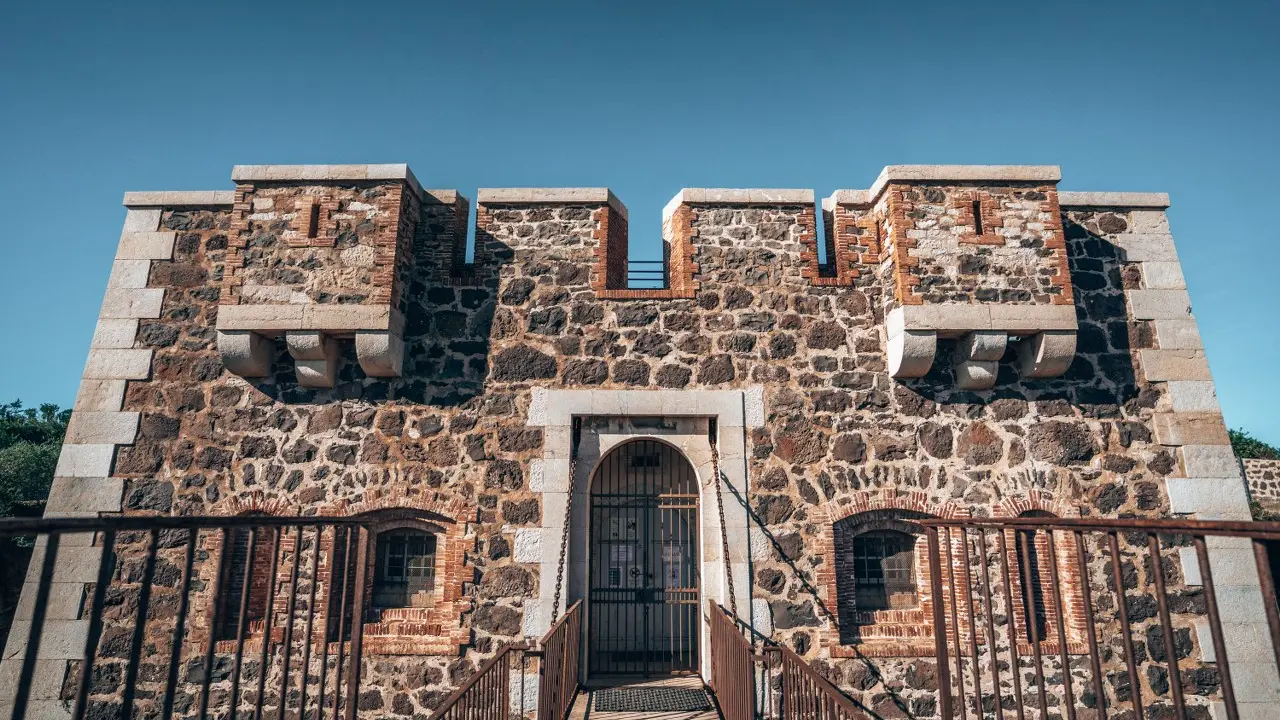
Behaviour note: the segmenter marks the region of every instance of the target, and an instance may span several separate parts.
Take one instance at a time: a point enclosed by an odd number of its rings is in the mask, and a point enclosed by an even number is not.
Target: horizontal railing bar
[[[1037,529],[1113,531],[1138,531],[1171,534],[1199,534],[1223,536],[1239,536],[1266,539],[1280,539],[1280,522],[1242,521],[1209,521],[1166,519],[1141,519],[1119,518],[1102,519],[1082,518],[977,518],[921,519],[914,521],[922,526],[929,527],[1011,529],[1032,527]]]
[[[40,534],[116,530],[187,529],[209,529],[249,527],[320,526],[328,525],[365,526],[376,520],[365,515],[345,516],[292,516],[242,515],[238,516],[115,516],[72,518],[26,518],[0,519],[0,536],[19,534]],[[437,521],[442,520],[437,515],[412,511],[403,511],[414,518]]]
[[[541,643],[545,644],[561,627],[567,623],[576,609],[582,604],[583,600],[579,599],[572,603],[561,616],[542,637]]]

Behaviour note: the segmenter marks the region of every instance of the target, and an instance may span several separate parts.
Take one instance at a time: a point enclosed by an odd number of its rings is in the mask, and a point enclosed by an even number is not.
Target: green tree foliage
[[[24,408],[20,400],[0,405],[0,516],[11,515],[15,503],[47,498],[62,442],[71,412],[52,404],[44,404],[37,408]]]
[[[1280,459],[1280,450],[1254,437],[1244,430],[1229,430],[1229,437],[1235,455],[1240,458],[1273,459]]]

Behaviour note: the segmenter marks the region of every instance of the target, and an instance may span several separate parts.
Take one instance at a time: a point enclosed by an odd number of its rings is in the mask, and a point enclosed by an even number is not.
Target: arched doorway
[[[629,441],[613,449],[599,463],[591,484],[589,541],[588,670],[591,675],[626,675],[655,676],[698,672],[700,632],[698,482],[693,467],[675,448],[660,441],[643,439]]]

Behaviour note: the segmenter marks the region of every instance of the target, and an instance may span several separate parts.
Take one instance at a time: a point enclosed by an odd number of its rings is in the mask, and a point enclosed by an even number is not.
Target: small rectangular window
[[[981,236],[984,234],[981,204],[979,200],[972,200],[972,211],[974,220],[975,234]]]

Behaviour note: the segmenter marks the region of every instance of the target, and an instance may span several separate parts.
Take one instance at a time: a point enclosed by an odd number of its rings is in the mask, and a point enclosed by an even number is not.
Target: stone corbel
[[[1046,330],[1024,338],[1019,344],[1018,352],[1020,371],[1023,378],[1043,378],[1056,377],[1065,373],[1072,363],[1075,355],[1077,333],[1073,330]]]
[[[888,369],[892,378],[917,378],[925,376],[933,364],[937,348],[937,332],[930,330],[916,330],[902,329],[888,339]]]
[[[246,330],[219,330],[217,334],[217,344],[223,364],[230,372],[243,377],[263,377],[270,373],[272,344],[271,340],[257,333]]]
[[[402,376],[404,348],[403,340],[397,333],[386,331],[357,331],[355,335],[355,343],[358,360],[366,375],[373,377],[397,377]]]
[[[339,363],[337,341],[332,337],[320,331],[290,331],[285,333],[287,348],[295,360],[295,373],[300,386],[316,388],[332,388],[335,383],[337,367]]]
[[[962,336],[956,343],[954,354],[954,364],[958,387],[965,390],[984,390],[993,387],[997,378],[999,362],[1007,347],[1008,334],[1002,331],[973,331]]]

